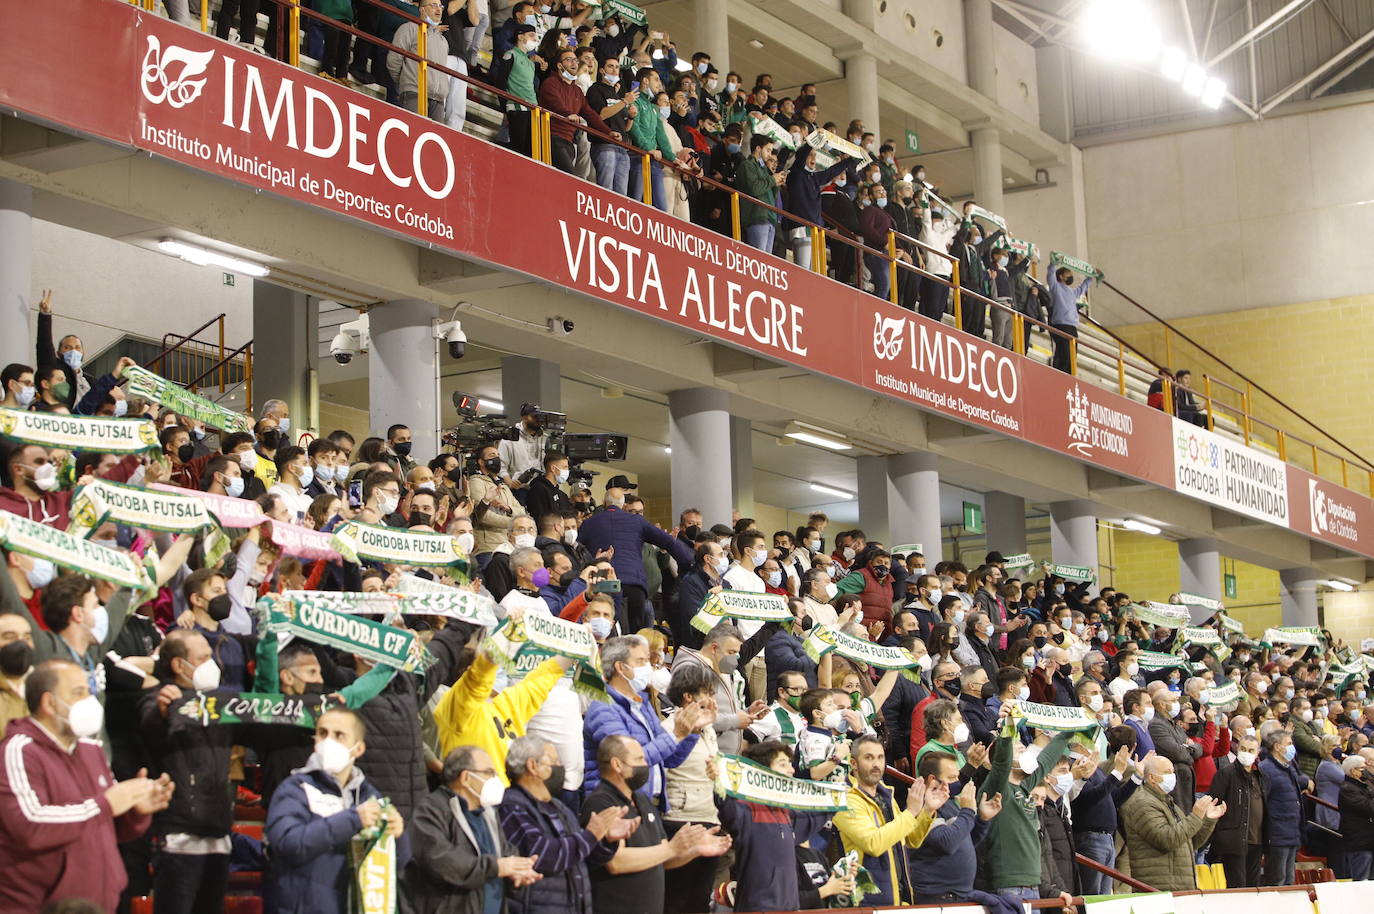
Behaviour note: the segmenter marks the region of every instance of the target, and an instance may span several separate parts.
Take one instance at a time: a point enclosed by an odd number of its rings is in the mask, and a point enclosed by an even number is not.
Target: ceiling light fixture
[[[163,252],[199,266],[213,265],[229,271],[260,278],[269,275],[269,270],[266,266],[239,258],[223,254],[201,247],[172,239],[163,239],[158,242],[158,248]]]
[[[500,413],[504,413],[504,406],[502,402],[479,398],[478,402],[480,406]]]
[[[761,49],[764,47],[764,43],[757,39],[750,39],[748,43],[752,47],[756,49]]]
[[[1207,77],[1202,90],[1200,99],[1203,105],[1214,110],[1219,109],[1224,101],[1227,89],[1226,83],[1215,77]]]
[[[663,450],[667,454],[671,454],[672,450],[671,446],[664,446]]]
[[[1171,46],[1165,49],[1161,57],[1160,72],[1165,78],[1175,82],[1182,82],[1188,63],[1188,58],[1180,48]]]
[[[798,422],[789,422],[786,427],[784,435],[795,440],[831,450],[840,451],[852,449],[852,445],[840,435],[817,427]]]
[[[1182,88],[1185,94],[1200,98],[1204,90],[1207,79],[1207,74],[1203,67],[1195,63],[1186,66],[1182,79]]]
[[[1161,43],[1160,29],[1147,5],[1141,0],[1096,0],[1084,14],[1080,22],[1080,27],[1091,50],[1104,56],[1122,58],[1141,63],[1151,63],[1159,55]]]
[[[1150,535],[1158,535],[1162,532],[1160,527],[1146,522],[1130,518],[1128,518],[1122,521],[1122,525],[1125,529]]]
[[[811,489],[820,493],[832,496],[838,499],[849,501],[854,498],[853,493],[832,487],[812,482],[809,484]]]
[[[1332,579],[1325,582],[1328,587],[1334,590],[1345,592],[1350,592],[1354,590],[1354,586],[1344,581]]]

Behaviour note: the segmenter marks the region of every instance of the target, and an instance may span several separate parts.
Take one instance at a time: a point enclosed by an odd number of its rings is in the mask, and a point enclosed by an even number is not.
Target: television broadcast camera
[[[543,434],[544,450],[560,450],[569,458],[571,482],[588,486],[597,472],[583,469],[580,464],[588,460],[600,462],[625,460],[629,443],[627,436],[602,433],[588,434],[568,434],[566,413],[542,409],[536,404],[523,404],[518,418],[513,420],[504,414],[478,416],[478,397],[456,391],[453,395],[453,405],[459,416],[459,424],[442,432],[442,441],[457,454],[466,455],[465,472],[476,472],[475,455],[483,448],[500,442],[520,440],[521,424],[525,416],[532,415]],[[526,485],[542,472],[542,468],[530,468],[520,475],[519,482]]]

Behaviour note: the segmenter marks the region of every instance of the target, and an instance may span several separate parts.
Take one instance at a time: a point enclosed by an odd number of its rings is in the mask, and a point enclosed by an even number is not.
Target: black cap
[[[1006,560],[1002,553],[998,551],[990,551],[985,558],[985,564],[1000,564],[1005,563]]]
[[[606,484],[606,488],[633,489],[638,489],[637,484],[631,483],[625,475],[617,475],[610,478]]]
[[[525,24],[517,24],[514,30],[514,34],[518,36],[529,33],[535,33],[536,29],[533,25]]]

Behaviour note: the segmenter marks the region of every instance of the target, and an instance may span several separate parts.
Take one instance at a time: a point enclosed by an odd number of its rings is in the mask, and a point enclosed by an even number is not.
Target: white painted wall
[[[1008,30],[994,23],[994,43],[996,58],[998,103],[1003,107],[1033,124],[1039,125],[1039,97],[1035,49]]]
[[[1083,152],[1090,260],[1104,269],[1114,283],[1165,317],[1221,312],[1369,293],[1374,287],[1363,247],[1374,231],[1374,102],[1299,113],[1282,117],[1092,147]],[[1139,321],[1141,315],[1124,313],[1115,318],[1123,322]]]
[[[252,337],[252,278],[239,275],[233,287],[223,285],[223,271],[213,267],[198,267],[172,257],[106,237],[35,219],[33,223],[33,288],[31,305],[35,310],[43,288],[53,288],[54,334],[58,337],[72,332],[81,336],[89,358],[128,332],[160,341],[165,333],[185,334],[221,312],[226,313],[226,345],[238,346]]]
[[[1046,275],[1050,253],[1053,249],[1085,258],[1088,247],[1085,231],[1084,193],[1082,179],[1084,152],[1070,146],[1070,163],[1067,167],[1050,169],[1051,184],[1006,193],[1004,197],[1003,214],[1016,237],[1034,242],[1041,250],[1041,261],[1037,273],[1042,278]]]
[[[875,31],[910,53],[933,65],[962,82],[966,80],[962,10],[961,0],[889,0],[884,4],[879,0],[875,0]]]

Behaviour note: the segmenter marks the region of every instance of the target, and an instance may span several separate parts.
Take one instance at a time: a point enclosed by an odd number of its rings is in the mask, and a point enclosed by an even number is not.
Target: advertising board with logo
[[[1178,491],[1234,512],[1285,527],[1289,527],[1290,507],[1287,464],[1277,458],[1248,447],[1242,443],[1179,419],[1173,418],[1175,487]]]
[[[1295,530],[1336,545],[1367,553],[1374,538],[1374,502],[1362,495],[1328,482],[1301,469],[1289,466],[1288,471],[1288,483],[1291,525]]]
[[[0,103],[26,117],[145,151],[259,190],[275,193],[474,260],[519,272],[767,357],[1149,482],[1361,552],[1369,549],[1359,535],[1372,503],[1348,490],[1287,467],[1275,458],[1185,423],[745,245],[356,91],[342,87],[114,0],[78,0],[81,29],[53,29],[39,5],[17,4],[0,35]]]
[[[1027,359],[1022,362],[1023,387],[1026,404],[1026,439],[1060,453],[1069,454],[1096,466],[1169,488],[1174,485],[1174,470],[1167,445],[1171,431],[1170,417],[1161,411],[1121,397],[1101,388]]]

